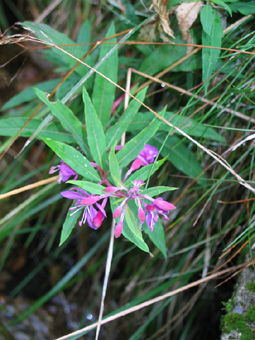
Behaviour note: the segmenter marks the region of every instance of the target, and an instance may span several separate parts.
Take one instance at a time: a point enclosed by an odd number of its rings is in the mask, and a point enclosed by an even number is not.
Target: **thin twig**
[[[60,177],[58,176],[53,176],[53,177],[43,180],[37,182],[17,189],[15,189],[4,194],[2,194],[0,195],[0,199],[3,199],[11,196],[16,195],[22,192],[30,190],[40,186],[48,184],[55,181]]]
[[[179,288],[175,290],[149,300],[120,312],[113,315],[102,320],[101,325],[102,325],[139,310],[143,308],[147,307],[163,300],[171,296],[173,296],[194,287],[198,286],[203,283],[219,277],[242,267],[244,265],[238,265],[218,272],[206,277],[193,282],[183,287]],[[93,324],[83,328],[79,330],[56,339],[54,340],[65,340],[71,337],[79,335],[89,331],[93,329],[97,326],[97,322]]]
[[[245,115],[240,112],[227,108],[214,102],[200,96],[196,95],[190,91],[189,90],[185,90],[177,86],[171,84],[163,80],[156,77],[151,76],[139,71],[132,69],[133,72],[137,74],[147,78],[155,82],[162,84],[162,83],[166,86],[172,89],[189,96],[199,100],[205,103],[220,109],[236,116],[246,121],[250,122],[255,123],[255,119],[252,118]]]

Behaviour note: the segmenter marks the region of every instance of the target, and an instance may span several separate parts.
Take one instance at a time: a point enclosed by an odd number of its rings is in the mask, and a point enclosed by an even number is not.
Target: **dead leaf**
[[[203,1],[196,1],[192,2],[186,3],[181,3],[175,10],[175,12],[178,23],[179,28],[181,32],[182,38],[184,40],[189,44],[193,44],[193,39],[190,33],[190,28],[197,18],[203,6]],[[189,53],[192,49],[192,47],[188,47],[187,53]]]
[[[173,38],[175,38],[172,30],[170,27],[170,23],[167,11],[167,6],[169,2],[169,0],[153,0],[153,2],[152,4],[154,9],[157,13],[159,15],[160,25],[166,34],[172,37]],[[162,37],[164,40],[166,39]]]

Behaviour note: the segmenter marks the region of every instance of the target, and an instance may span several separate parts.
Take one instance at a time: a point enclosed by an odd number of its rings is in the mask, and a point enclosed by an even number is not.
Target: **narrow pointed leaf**
[[[200,14],[201,22],[203,27],[202,40],[202,44],[206,46],[221,47],[223,31],[220,18],[216,10],[212,8],[208,3],[201,11]],[[221,51],[218,49],[202,48],[202,80],[205,81],[216,71],[217,67],[217,63],[219,59],[220,53]],[[208,81],[205,85],[205,91],[207,91],[209,84]]]
[[[56,63],[61,66],[64,65],[68,68],[74,67],[78,62],[73,56],[80,59],[85,55],[83,48],[77,44],[72,40],[64,34],[59,32],[56,30],[45,24],[26,21],[21,24],[30,30],[41,40],[46,42],[46,44],[49,43],[50,45],[55,44],[56,46],[60,46],[61,49],[56,48],[52,49],[49,49],[44,52],[48,59]],[[84,76],[88,72],[88,68],[83,65],[79,65],[74,71],[80,76]],[[88,64],[92,65],[92,60],[90,56],[88,56],[85,61]]]
[[[138,219],[135,215],[134,211],[138,209],[135,206],[135,204],[131,204],[129,203],[126,208],[125,214],[125,218],[123,226],[123,235],[142,250],[149,253],[149,249],[147,245],[144,241],[142,235],[138,221]],[[131,206],[132,208],[129,207]]]
[[[204,173],[203,175],[203,169],[197,159],[195,155],[182,143],[180,138],[174,135],[173,135],[168,138],[167,142],[164,146],[161,153],[164,156],[168,156],[168,159],[176,168],[192,178],[196,178],[197,176],[201,176],[197,179],[197,183],[203,186],[205,185],[205,180],[206,178]],[[161,133],[154,136],[151,142],[156,148],[160,148],[165,139],[166,135]]]
[[[64,223],[61,232],[60,241],[59,246],[60,246],[67,240],[75,226],[78,219],[80,215],[80,212],[73,213],[75,212],[69,210]]]
[[[144,231],[149,237],[154,244],[160,251],[163,254],[164,258],[167,258],[167,250],[165,240],[165,234],[164,229],[160,221],[159,219],[156,223],[155,222],[154,228],[152,233],[150,229],[145,222],[143,225],[143,229]]]
[[[179,189],[174,187],[160,186],[156,186],[158,187],[154,187],[146,189],[140,192],[143,194],[145,194],[151,197],[153,197],[161,194],[162,193],[169,191],[172,191],[177,189]]]
[[[210,139],[221,142],[225,142],[224,138],[212,128],[204,125],[200,122],[199,122],[194,119],[183,116],[177,115],[170,112],[166,112],[165,119],[169,121],[174,125],[180,128],[184,132],[191,136],[200,137],[207,139]],[[148,114],[141,113],[137,113],[128,127],[128,131],[132,132],[144,129],[150,123],[153,118],[153,114],[148,113]],[[159,128],[160,131],[169,131],[169,126],[162,121]],[[174,133],[179,134],[178,131]]]
[[[130,103],[128,107],[120,118],[117,123],[112,126],[106,133],[107,150],[111,148],[114,142],[118,142],[121,138],[122,134],[126,131],[133,118],[137,113],[141,105],[139,102],[134,99],[130,102]],[[144,101],[145,95],[147,91],[147,87],[137,94],[136,98],[142,102]]]
[[[70,131],[73,137],[81,148],[85,153],[88,153],[89,151],[88,147],[85,142],[86,138],[86,133],[84,128],[81,122],[73,113],[70,109],[61,102],[60,101],[54,102],[52,102],[47,99],[47,95],[46,93],[39,90],[40,89],[35,89],[35,92],[39,99],[40,99],[48,106],[51,111],[52,114],[57,118],[58,118],[64,129]]]
[[[120,182],[120,169],[119,164],[116,157],[115,152],[116,142],[111,149],[109,156],[109,162],[110,174],[113,175],[113,179],[114,181],[116,177]],[[118,186],[118,184],[116,181],[115,184],[116,185]]]
[[[105,187],[101,185],[94,183],[86,181],[75,180],[71,180],[66,183],[69,183],[74,184],[74,185],[79,187],[84,190],[92,194],[99,195],[105,194]]]
[[[85,117],[87,132],[89,148],[95,162],[102,168],[104,168],[104,161],[105,157],[106,147],[105,137],[102,125],[93,105],[92,104],[89,96],[85,88],[83,88],[83,99],[85,107]]]
[[[114,101],[115,95],[115,85],[111,83],[106,79],[97,73],[95,79],[94,88],[92,97],[92,101],[99,118],[104,128],[105,128],[108,122],[111,112],[111,108]],[[105,76],[111,80],[116,83],[117,81],[118,59],[118,52],[116,49],[111,55],[97,70]],[[110,51],[114,46],[110,44],[102,44],[100,53],[99,60],[102,60]],[[112,23],[105,37],[109,37],[115,34],[114,24]],[[109,40],[112,43],[118,42],[116,38]]]
[[[57,142],[47,138],[43,138],[44,142],[60,157],[63,161],[79,174],[85,178],[86,178],[93,181],[100,182],[101,180],[95,169],[92,167],[90,163],[84,155],[83,155],[74,148],[70,146],[63,143]]]
[[[68,143],[75,143],[75,140],[69,132],[65,131],[59,122],[55,122],[48,125],[47,127],[40,131],[37,137],[43,137],[50,138],[57,141]],[[29,119],[26,117],[11,117],[13,118],[1,119],[0,122],[0,136],[14,136],[17,134],[27,121]],[[20,136],[25,137],[30,137],[36,130],[40,125],[42,121],[38,119],[32,119],[25,128],[24,128],[20,134]]]

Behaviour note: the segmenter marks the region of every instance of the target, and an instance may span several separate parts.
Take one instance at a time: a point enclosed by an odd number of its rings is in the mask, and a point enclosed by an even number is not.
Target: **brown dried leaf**
[[[175,10],[176,17],[178,21],[179,28],[181,32],[182,38],[184,40],[188,43],[193,43],[193,41],[192,36],[191,36],[189,31],[192,25],[197,18],[201,9],[202,9],[203,5],[203,1],[196,1],[192,2],[186,3],[181,3]]]
[[[167,6],[169,2],[169,0],[153,0],[152,4],[154,9],[157,13],[159,15],[160,25],[163,29],[165,33],[173,38],[174,38],[174,34],[171,28],[170,27],[170,23],[167,11]]]

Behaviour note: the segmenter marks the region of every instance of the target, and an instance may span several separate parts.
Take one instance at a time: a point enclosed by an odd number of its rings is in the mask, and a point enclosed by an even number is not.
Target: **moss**
[[[245,318],[246,320],[251,322],[255,324],[255,306],[253,305],[251,305],[248,310],[245,316]]]
[[[223,308],[221,308],[227,312],[225,313],[229,313],[233,310],[234,306],[234,303],[232,299],[232,298],[230,299],[226,302],[222,302],[223,306]]]
[[[228,334],[233,330],[237,331],[237,332],[242,334],[241,336],[241,340],[249,340],[253,339],[252,329],[247,325],[246,318],[245,316],[237,313],[229,313],[222,317],[222,331]]]
[[[255,291],[255,281],[251,282],[246,284],[247,291],[248,289],[249,291],[254,293]]]

